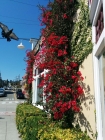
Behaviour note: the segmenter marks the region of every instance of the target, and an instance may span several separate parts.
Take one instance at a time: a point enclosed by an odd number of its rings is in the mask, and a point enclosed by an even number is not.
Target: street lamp
[[[35,38],[28,39],[26,38],[19,38],[19,40],[25,40],[30,42],[31,44],[32,42],[32,49],[33,51],[33,47],[35,46],[35,43],[39,40]],[[20,49],[24,49],[25,47],[22,43],[22,41],[17,47]]]
[[[18,38],[18,40],[23,40],[30,41],[28,42],[32,43],[32,51],[34,47],[38,40],[39,39],[33,38],[30,39],[26,38]],[[21,42],[17,47],[20,49],[24,49],[25,47],[22,43],[22,41]],[[4,38],[0,38],[1,39],[6,39]]]
[[[22,43],[22,41],[17,47],[20,49],[24,49],[25,47]]]

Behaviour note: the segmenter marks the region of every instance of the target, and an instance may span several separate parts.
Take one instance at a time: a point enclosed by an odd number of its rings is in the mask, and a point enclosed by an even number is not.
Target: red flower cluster
[[[66,86],[62,86],[59,90],[60,93],[64,94],[71,93],[71,88],[67,88]]]
[[[63,115],[65,112],[70,110],[70,109],[76,112],[79,112],[80,110],[80,109],[77,105],[76,101],[75,100],[71,100],[73,101],[65,102],[60,101],[55,103],[53,108],[52,109],[54,113],[54,119],[60,119],[64,116]],[[59,110],[58,111],[58,109],[59,109]]]
[[[33,65],[35,60],[33,51],[27,51],[27,55],[26,53],[27,58],[26,61],[27,65],[26,70],[27,76],[27,80],[28,84],[32,83],[33,79],[34,81],[33,76]]]
[[[49,71],[43,77],[43,79],[40,84],[39,87],[43,87],[44,91],[44,96],[46,96],[46,104],[55,119],[62,119],[64,115],[68,112],[70,113],[70,111],[75,112],[79,112],[80,110],[78,100],[83,93],[83,89],[80,85],[80,83],[83,79],[81,72],[77,70],[79,66],[74,56],[72,56],[72,52],[70,52],[71,48],[70,41],[70,35],[71,37],[70,30],[70,23],[72,19],[73,18],[69,18],[73,12],[69,12],[71,7],[72,11],[73,10],[72,6],[73,0],[64,0],[66,1],[60,0],[55,0],[54,3],[48,4],[48,8],[42,8],[42,18],[41,23],[42,25],[46,25],[44,29],[42,29],[42,37],[43,35],[41,47],[43,47],[42,48],[35,57],[35,61],[34,65],[38,67],[40,69],[48,69]]]
[[[62,56],[67,54],[66,50],[62,51],[64,50],[58,50],[58,56]]]
[[[63,16],[64,19],[67,19],[68,17],[65,13]]]
[[[52,14],[51,12],[46,10],[46,9],[43,10],[44,14],[43,12],[43,16],[42,20],[41,25],[48,24],[51,26],[53,21],[52,20],[51,18]]]
[[[56,35],[55,33],[51,33],[49,36],[48,38],[47,36],[47,41],[49,44],[50,45],[54,47],[60,47],[60,45],[65,45],[66,44],[68,40],[66,36],[61,36],[61,37]]]

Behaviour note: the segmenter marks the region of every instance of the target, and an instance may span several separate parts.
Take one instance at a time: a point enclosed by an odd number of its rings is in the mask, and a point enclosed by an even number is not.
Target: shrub
[[[38,140],[91,140],[87,134],[82,132],[80,131],[82,130],[71,128],[73,129],[63,129],[56,125],[57,124],[51,123],[48,125],[48,124],[43,126],[38,132]]]
[[[69,129],[62,129],[60,120],[59,122],[53,121],[49,118],[48,119],[45,112],[41,110],[36,107],[26,103],[22,104],[19,104],[17,107],[16,112],[16,121],[17,127],[21,135],[22,140],[91,140],[87,134],[82,132],[78,129],[73,129],[75,128]]]
[[[29,104],[25,103],[26,104],[21,104],[17,106],[16,113],[16,120],[17,128],[20,134],[21,134],[22,140],[36,140],[37,133],[39,128],[41,127],[39,126],[38,128],[38,120],[39,122],[42,121],[44,122],[44,120],[46,117],[46,113],[36,107],[33,106]]]

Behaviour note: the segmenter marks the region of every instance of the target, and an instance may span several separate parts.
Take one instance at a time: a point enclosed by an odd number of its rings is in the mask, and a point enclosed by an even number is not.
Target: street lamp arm
[[[19,40],[25,40],[30,42],[31,44],[32,42],[32,49],[33,49],[35,44],[40,40],[36,38],[29,38],[31,39],[27,38],[18,38],[17,42]],[[17,46],[19,49],[23,49],[24,48],[24,44],[23,46],[22,42]],[[4,38],[0,38],[1,39],[6,39]]]
[[[28,41],[33,40],[37,42],[39,40],[36,38],[29,38],[31,39],[27,38],[18,38],[18,40],[27,40]],[[6,39],[4,38],[0,38],[1,39]]]
[[[29,38],[19,38],[19,40],[26,40],[30,41],[31,39],[36,41],[37,43],[38,39],[37,38],[33,38],[27,39]]]
[[[32,51],[34,46],[38,41],[40,39],[33,38],[27,39],[29,38],[19,38],[19,40],[25,40],[30,42],[31,44],[32,42]],[[24,48],[24,44],[23,46],[22,42],[17,46],[19,49],[23,49]]]

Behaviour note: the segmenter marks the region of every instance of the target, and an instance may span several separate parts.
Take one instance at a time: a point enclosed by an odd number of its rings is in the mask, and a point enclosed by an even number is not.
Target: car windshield
[[[22,92],[22,90],[20,89],[18,89],[18,92]]]

